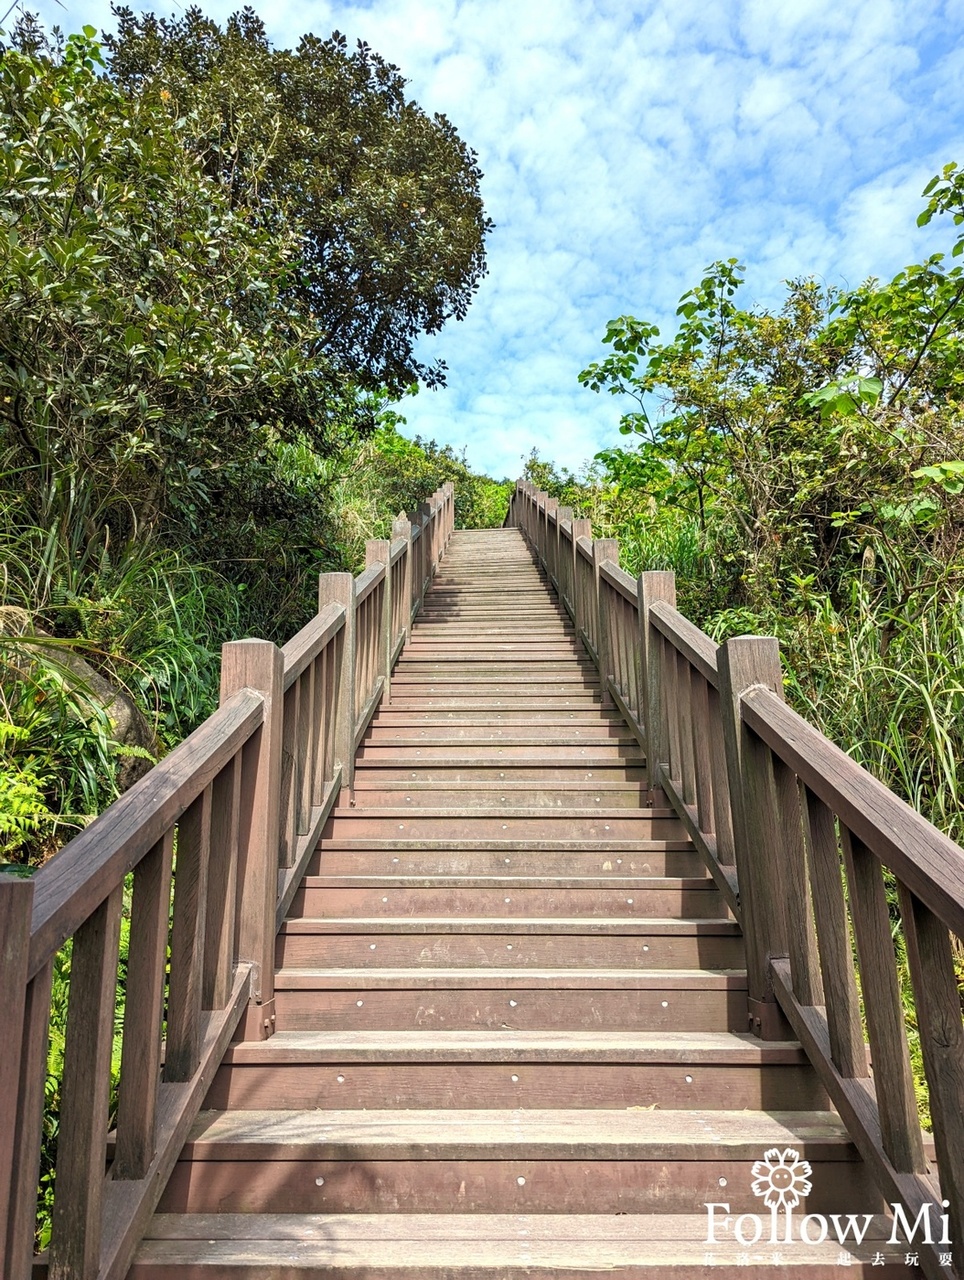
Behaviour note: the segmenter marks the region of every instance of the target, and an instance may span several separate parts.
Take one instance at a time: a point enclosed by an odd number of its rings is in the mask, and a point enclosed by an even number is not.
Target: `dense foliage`
[[[490,225],[482,207],[476,158],[443,115],[429,116],[405,97],[405,81],[397,69],[361,42],[353,53],[338,31],[325,41],[307,34],[295,50],[272,49],[258,17],[248,7],[231,18],[224,30],[192,6],[179,18],[163,19],[117,7],[118,34],[107,38],[111,73],[121,85],[139,95],[159,85],[169,96],[171,114],[185,118],[184,141],[235,204],[255,208],[262,225],[294,224],[300,241],[299,268],[289,283],[298,309],[313,316],[319,329],[315,347],[358,385],[400,394],[418,378],[430,383],[441,379],[442,369],[425,367],[414,357],[413,344],[420,333],[437,331],[449,317],[462,318],[485,269],[484,236]]]
[[[737,297],[743,273],[735,260],[715,263],[679,303],[677,333],[665,342],[654,325],[627,315],[611,322],[603,339],[611,350],[579,375],[586,387],[634,399],[619,428],[634,444],[602,450],[589,477],[560,476],[535,457],[529,472],[593,516],[602,529],[621,538],[629,568],[676,568],[683,609],[719,637],[740,632],[771,632],[781,637],[793,696],[799,707],[855,756],[959,839],[964,833],[957,767],[964,745],[964,612],[962,606],[964,486],[964,376],[960,363],[964,294],[963,269],[936,255],[883,283],[875,279],[844,292],[807,280],[791,281],[780,309],[742,308]],[[922,222],[944,211],[964,220],[964,178],[952,164],[928,186]]]
[[[400,437],[386,401],[419,375],[438,381],[411,356],[416,335],[463,314],[484,268],[484,218],[474,157],[449,124],[405,100],[401,75],[365,46],[349,54],[341,37],[304,39],[296,52],[271,49],[256,16],[247,9],[221,30],[194,10],[170,24],[121,11],[106,66],[92,27],[63,41],[27,19],[0,55],[0,545],[0,844],[3,857],[36,863],[113,798],[132,757],[145,763],[182,737],[216,706],[219,645],[242,634],[284,641],[311,616],[319,571],[360,567],[366,537],[382,536],[397,509],[413,509],[447,479],[458,481],[461,521],[501,521],[506,494],[446,448]],[[148,725],[135,745],[117,746],[117,709],[99,683],[105,678],[139,707]]]

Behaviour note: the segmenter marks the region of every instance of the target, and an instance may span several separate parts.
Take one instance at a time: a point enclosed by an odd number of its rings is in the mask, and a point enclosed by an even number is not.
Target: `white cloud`
[[[337,0],[282,0],[263,12],[273,40],[291,45],[304,30],[362,37],[410,78],[409,93],[428,110],[445,112],[479,155],[488,210],[497,223],[489,248],[491,270],[465,320],[422,342],[423,356],[447,361],[450,386],[404,404],[411,430],[467,449],[471,462],[499,473],[515,473],[531,447],[574,467],[617,437],[618,402],[581,389],[576,374],[597,355],[607,319],[629,311],[673,327],[676,301],[713,258],[736,256],[748,263],[747,302],[778,303],[784,279],[812,273],[830,283],[856,284],[869,273],[884,276],[954,239],[951,227],[915,228],[923,183],[949,159],[964,159],[964,113],[957,90],[964,70],[964,0],[645,0],[377,0],[353,4]],[[68,13],[43,0],[42,12],[68,29],[110,21],[106,0],[64,0]],[[222,21],[235,5],[219,0],[204,7]]]

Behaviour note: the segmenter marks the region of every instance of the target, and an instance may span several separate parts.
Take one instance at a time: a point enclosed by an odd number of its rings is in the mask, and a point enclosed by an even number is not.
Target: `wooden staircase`
[[[230,1046],[129,1273],[132,1278],[335,1277],[339,1280],[500,1280],[504,1277],[724,1276],[751,1266],[767,1275],[916,1274],[889,1250],[887,1266],[871,1266],[885,1223],[877,1219],[862,1246],[770,1244],[770,1213],[752,1190],[751,1166],[768,1151],[791,1148],[812,1165],[812,1191],[795,1213],[879,1213],[882,1200],[798,1043],[760,1041],[749,1034],[741,933],[679,819],[649,784],[639,744],[618,712],[604,702],[597,675],[517,530],[456,533],[358,756],[352,802],[344,791],[277,939],[276,1034]],[[761,1241],[738,1240],[733,1221],[743,1213],[765,1218]],[[731,1220],[708,1242],[706,1203],[728,1203]]]

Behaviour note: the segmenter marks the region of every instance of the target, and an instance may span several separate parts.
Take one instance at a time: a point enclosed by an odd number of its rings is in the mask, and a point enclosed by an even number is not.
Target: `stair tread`
[[[315,888],[357,887],[428,888],[446,887],[457,888],[497,888],[514,889],[525,888],[620,889],[644,891],[648,889],[677,888],[696,891],[715,888],[715,883],[709,875],[692,877],[635,875],[627,876],[616,874],[608,876],[553,875],[549,876],[473,875],[454,873],[448,874],[351,875],[347,874],[326,874],[306,875],[302,882],[305,886]]]
[[[707,1246],[707,1214],[239,1214],[157,1214],[135,1260],[142,1264],[258,1267],[274,1276],[281,1265],[311,1273],[318,1267],[351,1268],[353,1274],[371,1274],[370,1268],[423,1276],[429,1267],[448,1277],[457,1267],[468,1275],[504,1275],[507,1267],[529,1276],[535,1267],[559,1269],[559,1274],[598,1273],[624,1267],[677,1270],[684,1268],[697,1275],[704,1266],[773,1267],[774,1247],[765,1242],[749,1247],[732,1236]],[[780,1268],[807,1271],[845,1265],[867,1263],[875,1245],[887,1242],[891,1222],[883,1215],[874,1215],[861,1248],[842,1244],[832,1236],[822,1243],[782,1250]],[[893,1267],[905,1261],[890,1249]],[[913,1275],[913,1269],[902,1267],[902,1274]]]
[[[386,806],[375,809],[361,809],[357,806],[333,808],[331,819],[342,820],[360,819],[370,822],[376,816],[389,820],[401,818],[421,822],[427,819],[441,819],[450,820],[463,816],[473,820],[488,819],[503,821],[507,819],[530,819],[547,820],[558,823],[570,817],[582,821],[588,815],[578,807],[570,813],[566,810],[552,810],[548,815],[544,807],[485,806],[473,806],[462,811],[453,806],[421,806],[413,820],[413,811],[406,806]],[[669,808],[648,808],[636,810],[603,806],[599,808],[593,806],[591,816],[594,821],[647,822],[664,821],[683,828],[676,812]]]
[[[805,1158],[857,1159],[857,1152],[837,1113],[813,1111],[794,1112],[671,1110],[625,1108],[580,1110],[506,1109],[369,1111],[265,1110],[201,1111],[193,1126],[184,1152],[189,1158],[232,1159],[296,1159],[396,1159],[495,1158],[556,1159],[758,1159],[762,1148],[792,1146]]]
[[[515,917],[387,916],[309,917],[288,918],[282,926],[285,931],[293,933],[331,932],[336,933],[430,933],[443,932],[476,933],[600,934],[611,933],[631,935],[658,933],[689,935],[701,933],[739,935],[737,922],[725,918],[627,917]]]
[[[764,1042],[744,1032],[632,1032],[516,1031],[509,1037],[488,1031],[448,1031],[443,1042],[436,1031],[280,1031],[266,1041],[248,1041],[231,1044],[224,1062],[239,1063],[290,1061],[325,1062],[501,1062],[549,1062],[678,1063],[685,1066],[703,1063],[722,1064],[803,1063],[807,1058],[798,1042]]]
[[[502,990],[553,987],[590,989],[663,990],[746,989],[746,970],[554,968],[519,967],[513,968],[424,967],[414,968],[331,968],[292,966],[276,971],[275,987],[280,990],[306,988],[360,989],[417,988],[431,987],[497,989]]]

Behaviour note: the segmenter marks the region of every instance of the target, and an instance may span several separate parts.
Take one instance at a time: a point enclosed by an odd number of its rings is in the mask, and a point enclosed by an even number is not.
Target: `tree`
[[[183,144],[191,122],[171,116],[163,88],[132,96],[97,72],[100,53],[89,27],[52,54],[5,51],[0,66],[0,443],[14,522],[68,535],[79,556],[100,556],[106,539],[142,536],[176,506],[183,512],[203,503],[209,473],[253,453],[267,425],[289,438],[306,433],[321,450],[353,420],[356,396],[320,350],[316,330],[290,306],[301,246],[297,234],[281,226],[257,225],[231,206],[230,194]]]
[[[613,352],[579,374],[590,389],[633,396],[637,406],[621,418],[620,432],[640,439],[634,450],[611,448],[598,455],[612,477],[654,502],[655,510],[684,509],[740,560],[745,600],[755,609],[785,597],[790,583],[806,581],[835,598],[868,549],[899,550],[906,561],[936,554],[944,563],[955,553],[961,524],[953,507],[964,484],[956,458],[961,449],[959,337],[964,314],[964,278],[936,255],[884,285],[874,279],[845,294],[804,280],[790,282],[782,308],[743,310],[735,300],[743,272],[735,260],[712,264],[699,284],[679,301],[680,328],[670,342],[660,342],[657,328],[628,315],[610,323],[604,340]],[[950,185],[934,198],[962,201]]]
[[[117,7],[118,34],[106,37],[111,75],[129,92],[164,91],[172,115],[189,119],[184,141],[200,158],[206,173],[228,190],[233,207],[249,208],[261,226],[295,225],[300,233],[301,263],[290,285],[292,304],[312,317],[318,329],[312,352],[324,354],[359,386],[400,394],[419,378],[430,384],[442,382],[444,366],[426,366],[413,355],[418,335],[438,331],[448,318],[462,318],[485,271],[484,237],[491,225],[482,207],[476,158],[443,115],[430,116],[405,97],[405,81],[397,69],[361,42],[352,54],[340,32],[325,40],[306,34],[295,50],[272,49],[260,20],[249,7],[234,15],[223,30],[194,7],[169,20]]]

